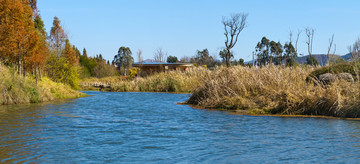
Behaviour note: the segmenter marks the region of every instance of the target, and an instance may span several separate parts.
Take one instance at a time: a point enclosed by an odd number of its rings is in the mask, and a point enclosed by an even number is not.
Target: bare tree
[[[356,42],[351,46],[348,47],[348,49],[351,55],[351,60],[353,61],[357,60],[360,56],[360,38],[358,38]]]
[[[138,61],[140,70],[139,74],[141,74],[141,72],[143,61],[142,51],[140,48],[137,53]]]
[[[168,53],[163,51],[162,48],[157,48],[154,54],[154,61],[157,62],[166,62],[168,54]]]
[[[182,63],[190,63],[190,57],[186,56],[183,56],[180,60],[179,62]]]
[[[255,52],[253,50],[252,55],[252,66],[255,67],[255,58],[254,55],[255,57]]]
[[[248,14],[242,13],[239,13],[235,14],[231,14],[230,18],[223,17],[222,22],[222,23],[224,26],[224,30],[225,30],[224,34],[226,38],[225,42],[226,50],[227,50],[226,57],[226,63],[227,67],[230,67],[230,64],[231,50],[235,45],[238,39],[238,37],[239,35],[246,26],[247,23],[246,20],[248,16]]]
[[[329,38],[329,43],[327,55],[327,65],[330,64],[330,52],[333,44],[334,38],[334,33],[330,39]]]
[[[292,43],[292,39],[293,33],[291,30],[289,33],[289,39],[290,43]]]
[[[137,55],[139,64],[140,66],[143,62],[142,50],[140,48],[137,53]]]
[[[295,51],[297,54],[298,51],[298,47],[297,49],[298,45],[297,47],[298,43],[298,42],[300,35],[302,32],[301,30],[298,30],[296,41],[295,46]]]
[[[306,33],[307,39],[306,43],[308,47],[308,52],[310,57],[312,56],[312,52],[313,40],[314,32],[315,30],[311,28],[307,27],[306,29],[305,27],[305,31]]]

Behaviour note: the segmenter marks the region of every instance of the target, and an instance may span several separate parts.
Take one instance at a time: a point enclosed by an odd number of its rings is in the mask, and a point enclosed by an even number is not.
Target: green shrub
[[[320,64],[319,63],[315,58],[314,56],[310,56],[306,58],[307,64],[312,66],[316,66]]]
[[[79,87],[79,79],[78,68],[75,66],[71,66],[68,61],[65,57],[58,57],[55,55],[50,55],[48,62],[47,73],[48,75],[53,81],[58,82],[59,82],[70,85],[73,89],[78,89]]]
[[[358,62],[343,62],[345,63],[340,63],[324,67],[316,69],[307,76],[306,81],[308,82],[312,80],[310,79],[318,79],[320,75],[327,73],[331,73],[335,74],[342,73],[349,73],[354,77],[352,78],[357,79],[357,77],[359,74],[360,63]]]
[[[39,101],[39,94],[37,90],[35,89],[37,88],[29,88],[30,99],[30,103],[38,103]]]

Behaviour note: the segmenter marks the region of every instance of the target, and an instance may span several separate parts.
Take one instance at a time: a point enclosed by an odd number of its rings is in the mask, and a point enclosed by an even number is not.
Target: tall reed
[[[294,67],[288,68],[273,66],[259,68],[237,67],[227,68],[221,66],[203,78],[201,83],[194,91],[187,103],[196,105],[207,108],[235,109],[250,110],[256,113],[266,113],[296,115],[300,114],[311,115],[321,115],[341,117],[360,117],[360,86],[359,82],[348,82],[339,80],[329,86],[317,85],[306,82],[306,78],[314,69],[310,67]]]
[[[133,80],[122,80],[111,84],[111,91],[116,91],[125,92],[130,91],[139,92],[137,91],[144,92],[169,92],[188,93],[192,92],[196,87],[200,85],[201,80],[205,75],[210,73],[210,71],[204,68],[194,68],[184,72],[176,71],[159,73],[143,78],[138,77]]]

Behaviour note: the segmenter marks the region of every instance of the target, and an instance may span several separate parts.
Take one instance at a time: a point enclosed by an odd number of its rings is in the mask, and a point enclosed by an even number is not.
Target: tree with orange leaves
[[[24,62],[24,54],[29,51],[30,46],[28,44],[31,37],[31,33],[34,29],[34,25],[32,19],[32,10],[30,6],[26,3],[20,0],[0,0],[0,52],[2,61],[8,64],[16,63],[18,66],[18,73],[20,74],[22,70],[22,66]]]
[[[79,60],[76,55],[75,51],[71,45],[68,39],[66,39],[65,44],[65,49],[63,51],[63,55],[69,62],[70,66],[74,66],[78,65],[78,62]]]
[[[43,23],[41,19],[39,13],[33,21],[33,12],[37,11],[36,4],[36,0],[0,0],[0,61],[1,61],[8,65],[17,64],[19,75],[22,71],[25,76],[25,70],[35,70],[36,77],[38,80],[38,75],[37,73],[39,69],[43,64],[48,54],[48,50],[46,40],[46,34]]]
[[[45,38],[43,37],[39,31],[34,31],[31,35],[31,39],[28,44],[30,48],[29,49],[29,50],[25,55],[24,59],[26,67],[29,68],[26,70],[32,71],[34,72],[36,79],[36,84],[38,81],[40,75],[40,80],[41,78],[41,69],[42,67],[45,63],[49,53],[48,47],[47,47]]]

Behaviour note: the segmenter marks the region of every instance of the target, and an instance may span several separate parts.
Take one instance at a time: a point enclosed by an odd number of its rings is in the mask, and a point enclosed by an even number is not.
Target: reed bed
[[[194,91],[187,103],[206,108],[237,110],[249,110],[254,113],[261,114],[275,114],[298,115],[320,115],[340,117],[360,117],[360,85],[358,81],[354,82],[350,82],[338,80],[330,85],[325,86],[316,82],[316,79],[311,82],[306,82],[306,78],[315,68],[305,66],[297,67],[287,67],[267,66],[260,68],[236,67],[226,68],[221,66],[212,72],[206,74]]]
[[[126,92],[169,92],[186,93],[190,93],[198,86],[199,86],[202,81],[201,79],[206,75],[211,72],[205,68],[194,68],[184,72],[176,71],[159,73],[154,75],[143,78],[139,77],[135,78],[132,80],[122,80],[115,83],[111,83],[111,91]]]

